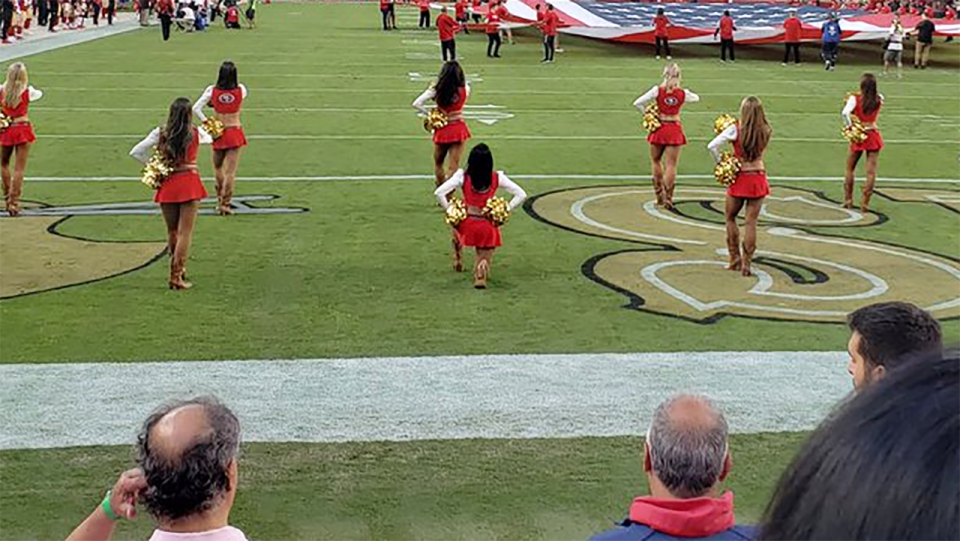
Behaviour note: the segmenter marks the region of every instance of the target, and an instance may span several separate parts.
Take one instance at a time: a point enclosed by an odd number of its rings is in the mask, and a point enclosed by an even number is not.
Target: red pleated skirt
[[[160,187],[156,192],[154,201],[158,203],[182,203],[206,198],[208,194],[197,171],[185,171],[172,174],[167,179],[162,182]]]
[[[487,248],[492,248],[502,246],[502,239],[500,229],[487,219],[479,217],[469,216],[456,229],[461,245],[470,247]]]
[[[770,191],[767,177],[764,171],[746,171],[738,174],[735,182],[727,188],[727,195],[734,197],[746,199],[756,199],[768,196]]]
[[[661,123],[660,128],[653,132],[648,134],[647,141],[651,144],[662,146],[681,146],[687,143],[681,124],[678,122],[667,121]]]
[[[878,151],[882,149],[884,145],[882,137],[879,130],[867,130],[867,138],[861,143],[850,143],[850,151]]]
[[[235,127],[225,127],[222,135],[213,141],[212,146],[213,150],[227,150],[247,146],[247,141],[242,127],[237,126]]]
[[[11,125],[0,131],[0,146],[9,147],[15,146],[36,141],[36,137],[29,122],[24,122]]]
[[[437,130],[433,134],[433,142],[436,144],[447,144],[467,141],[472,137],[466,123],[462,120],[456,120]]]

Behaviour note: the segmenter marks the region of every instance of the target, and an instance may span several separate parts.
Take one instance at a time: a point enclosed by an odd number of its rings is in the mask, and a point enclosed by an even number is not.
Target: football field
[[[846,143],[839,135],[841,101],[865,71],[880,71],[879,44],[844,45],[836,72],[825,72],[812,45],[803,49],[804,65],[781,67],[779,46],[740,47],[736,64],[719,64],[715,47],[673,46],[686,86],[702,97],[682,111],[689,144],[681,156],[675,214],[654,206],[647,147],[632,100],[658,82],[662,65],[648,49],[563,37],[556,64],[543,65],[538,33],[519,29],[499,60],[485,57],[485,35],[459,35],[457,49],[473,91],[466,112],[474,143],[489,143],[500,168],[532,196],[505,227],[487,291],[472,290],[469,275],[450,270],[449,235],[432,193],[432,144],[410,104],[432,81],[441,64],[436,30],[417,31],[415,9],[398,9],[399,32],[382,32],[376,4],[283,3],[260,6],[257,30],[179,33],[163,44],[155,27],[25,57],[32,84],[46,93],[29,111],[39,139],[31,151],[22,218],[0,220],[0,538],[62,539],[94,507],[120,471],[131,466],[137,424],[162,400],[214,392],[238,411],[245,434],[234,523],[257,539],[581,539],[622,517],[631,498],[645,491],[639,452],[655,404],[676,391],[702,392],[717,400],[730,419],[734,468],[729,480],[741,522],[757,520],[773,486],[805,435],[848,391],[845,314],[869,302],[909,299],[940,318],[949,342],[960,341],[960,46],[937,39],[930,69],[881,78],[883,150],[871,213],[840,209]],[[249,144],[242,155],[233,217],[201,216],[189,261],[191,291],[168,291],[164,226],[128,150],[163,120],[174,97],[199,97],[224,59],[233,59],[250,93],[242,113]],[[716,115],[735,112],[748,93],[760,96],[775,134],[765,159],[773,190],[761,217],[756,278],[724,273],[722,200],[706,147]],[[152,526],[145,517],[121,527],[119,539],[145,538]],[[201,173],[213,194],[209,147],[200,149]]]

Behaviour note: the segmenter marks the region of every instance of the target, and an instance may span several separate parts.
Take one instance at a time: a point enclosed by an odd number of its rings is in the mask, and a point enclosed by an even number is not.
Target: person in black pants
[[[731,62],[735,61],[734,48],[734,33],[736,29],[733,18],[730,15],[729,10],[725,10],[714,33],[714,40],[719,33],[721,44],[721,61],[724,62],[726,61],[727,52],[729,52]]]
[[[101,0],[94,0],[92,3],[93,21],[94,25],[99,26],[99,20],[101,9]]]
[[[2,39],[3,43],[9,43],[8,38],[11,32],[14,9],[14,5],[12,0],[2,0],[2,6],[0,6],[0,34],[2,34]]]
[[[158,0],[156,7],[157,14],[161,24],[161,26],[163,41],[168,41],[170,36],[170,32],[172,24],[172,19],[174,8],[172,0]]]
[[[35,5],[37,12],[37,22],[38,26],[42,27],[47,25],[48,21],[48,9],[47,2],[43,0],[38,0]]]
[[[430,28],[430,21],[429,0],[420,0],[419,5],[420,10],[419,13],[419,17],[418,28]]]
[[[56,32],[56,27],[59,22],[59,4],[58,0],[48,0],[48,24],[49,22],[48,30],[51,32]]]
[[[115,4],[116,0],[108,0],[106,11],[106,15],[109,26],[113,24],[113,18],[116,6]]]

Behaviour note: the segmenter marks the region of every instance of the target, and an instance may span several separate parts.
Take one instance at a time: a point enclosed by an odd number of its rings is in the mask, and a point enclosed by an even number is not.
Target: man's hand
[[[144,490],[147,486],[146,480],[141,470],[137,468],[123,472],[113,488],[110,501],[110,506],[115,515],[131,520],[136,517],[136,505],[140,492]]]

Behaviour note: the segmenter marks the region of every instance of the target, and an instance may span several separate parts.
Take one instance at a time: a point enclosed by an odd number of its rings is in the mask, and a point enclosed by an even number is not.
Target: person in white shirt
[[[494,251],[502,244],[501,229],[483,214],[483,210],[489,200],[495,197],[500,187],[513,195],[509,205],[511,212],[521,205],[527,196],[524,190],[512,181],[501,171],[495,171],[492,153],[486,144],[481,143],[475,146],[470,153],[466,170],[459,169],[445,182],[436,189],[434,193],[440,206],[445,210],[451,205],[448,196],[458,188],[462,190],[468,216],[456,228],[455,232],[461,246],[475,246],[476,252],[474,271],[474,288],[485,289]],[[458,272],[463,271],[461,256],[458,249],[455,254],[454,268]]]
[[[903,42],[906,32],[900,21],[899,14],[894,14],[894,19],[887,38],[887,47],[884,56],[884,63],[883,74],[888,75],[889,67],[891,62],[896,62],[897,68],[897,77],[902,79],[902,64]]]

